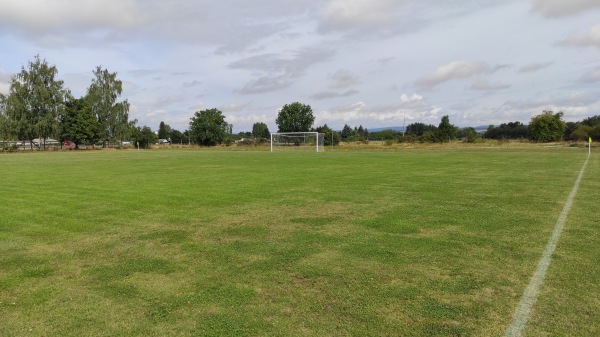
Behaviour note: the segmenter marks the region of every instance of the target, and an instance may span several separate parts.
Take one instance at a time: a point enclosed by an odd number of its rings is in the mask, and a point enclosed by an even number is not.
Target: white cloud
[[[330,91],[326,91],[314,94],[310,97],[319,100],[332,98],[341,97],[346,97],[354,95],[358,93],[359,93],[359,91],[351,89],[343,92]]]
[[[6,83],[10,82],[12,75],[6,72],[1,69],[0,70],[0,82],[6,82]]]
[[[339,69],[329,77],[333,80],[333,84],[330,86],[334,89],[341,89],[346,88],[359,83],[359,79],[353,75],[348,71],[343,69]]]
[[[244,94],[254,94],[270,92],[284,89],[292,85],[293,83],[292,79],[284,75],[280,76],[273,76],[275,77],[264,76],[251,80],[244,85],[239,91],[239,93]]]
[[[230,103],[223,105],[218,108],[220,110],[224,113],[233,113],[243,111],[249,106],[249,102],[245,102],[241,103]]]
[[[345,0],[330,0],[328,4],[325,6],[324,15],[331,25],[341,25],[341,26],[365,23],[374,23],[385,19],[387,11],[394,3],[392,0],[355,0],[351,1]]]
[[[534,11],[538,11],[547,16],[552,17],[561,17],[576,14],[588,10],[596,8],[600,8],[600,2],[597,0],[533,0],[532,7]]]
[[[374,127],[397,124],[406,116],[408,122],[438,123],[440,114],[449,114],[454,124],[472,125],[511,121],[540,107],[539,96],[545,96],[544,104],[562,106],[595,106],[592,97],[600,97],[595,85],[599,83],[597,49],[577,51],[556,47],[556,41],[562,39],[565,46],[599,46],[595,12],[584,13],[598,7],[599,1],[481,0],[476,1],[408,0],[205,0],[198,1],[179,0],[0,0],[0,55],[2,71],[14,74],[37,52],[59,68],[59,76],[75,95],[83,95],[92,78],[91,70],[100,63],[117,72],[124,85],[123,97],[132,102],[131,117],[155,128],[158,116],[173,127],[185,129],[200,100],[210,107],[222,107],[236,131],[247,131],[255,121],[273,123],[277,109],[281,104],[296,101],[312,104],[314,110],[335,119],[326,123],[333,127],[341,127],[345,119],[353,124]],[[576,100],[560,94],[571,89],[595,94]],[[526,109],[512,110],[502,104],[509,99],[529,103]],[[8,79],[0,73],[0,90],[8,91]],[[562,16],[561,20],[547,20],[544,16]]]
[[[345,33],[351,35],[355,38],[364,38],[371,39],[377,36],[389,36],[416,30],[422,28],[425,24],[420,11],[414,10],[419,6],[417,2],[409,0],[328,0],[328,2],[319,9],[318,31],[325,34],[334,33]]]
[[[334,90],[325,90],[309,96],[314,99],[320,100],[333,98],[340,97],[346,97],[354,95],[360,92],[355,89],[346,89],[352,86],[359,84],[360,80],[347,70],[343,69],[340,69],[328,76],[332,83],[328,87]]]
[[[233,114],[226,114],[225,118],[227,122],[233,124],[235,129],[239,125],[246,125],[244,131],[250,131],[253,124],[259,122],[270,124],[269,121],[273,121],[277,118],[274,112],[272,115],[262,114],[245,114],[241,115]],[[276,128],[269,127],[271,131],[274,132],[276,131]]]
[[[430,88],[445,82],[457,79],[465,79],[486,71],[486,67],[483,63],[479,62],[453,61],[448,64],[441,66],[432,73],[419,78],[415,83],[419,86],[426,87],[430,87]]]
[[[294,52],[289,56],[274,54],[269,54],[257,55],[239,60],[230,64],[228,68],[235,69],[250,70],[259,71],[259,77],[251,80],[244,85],[238,92],[244,94],[249,94],[262,93],[284,89],[292,85],[295,80],[305,75],[306,70],[316,64],[328,60],[334,53],[325,49],[305,49],[300,51]]]
[[[541,94],[541,96],[524,99],[507,101],[497,107],[487,108],[485,114],[482,119],[482,124],[492,123],[496,125],[510,121],[520,121],[527,124],[533,116],[538,115],[544,110],[557,112],[561,110],[564,114],[564,121],[579,121],[587,117],[597,115],[600,110],[600,92],[596,91],[594,92],[575,90],[573,91],[562,91],[559,93],[553,93]],[[481,108],[476,107],[476,109],[481,110]]]
[[[0,93],[3,94],[7,95],[9,93],[11,80],[12,75],[0,69]]]
[[[519,73],[527,73],[536,72],[552,65],[554,63],[552,62],[547,62],[543,63],[532,63],[525,65],[518,69]]]
[[[499,82],[497,82],[493,83],[486,80],[481,80],[472,84],[470,87],[472,90],[483,91],[495,91],[500,90],[507,89],[511,87],[511,85]]]
[[[38,32],[43,32],[49,30],[59,30],[76,27],[93,27],[97,28],[108,27],[128,28],[141,23],[139,13],[143,11],[134,0],[122,0],[116,1],[94,0],[83,1],[75,0],[50,1],[40,0],[26,0],[24,1],[2,1],[2,11],[0,11],[0,20],[5,24],[10,23]]]
[[[600,67],[597,67],[596,69],[590,72],[583,75],[582,76],[579,80],[580,82],[587,83],[593,83],[600,82]]]
[[[200,86],[204,83],[201,81],[197,80],[193,80],[189,82],[184,82],[183,85],[185,87],[195,87]]]
[[[0,93],[7,95],[10,89],[10,84],[2,82],[0,82]]]
[[[160,72],[159,71],[154,69],[135,69],[133,70],[129,70],[128,73],[135,77],[140,78],[156,75]]]
[[[360,124],[371,127],[390,126],[394,126],[401,125],[406,120],[407,123],[412,122],[419,122],[434,123],[439,122],[443,108],[428,104],[423,97],[417,94],[408,95],[403,93],[400,104],[369,106],[365,102],[361,101],[348,105],[340,106],[316,114],[316,124],[320,125],[324,123],[332,125],[348,124],[352,126]]]
[[[561,42],[562,45],[583,47],[594,46],[600,48],[600,24],[596,24],[588,29],[587,31],[573,34],[569,36]]]
[[[400,96],[400,100],[403,104],[406,103],[419,102],[423,100],[423,97],[415,93],[411,95],[410,96],[404,93]]]

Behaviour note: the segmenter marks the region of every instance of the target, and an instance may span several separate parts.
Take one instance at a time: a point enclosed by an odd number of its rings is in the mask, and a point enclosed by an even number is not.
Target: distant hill
[[[377,132],[386,130],[401,131],[399,132],[404,131],[404,128],[399,126],[390,126],[392,127],[387,127],[374,128],[372,129],[368,128],[366,129],[370,132]]]
[[[404,131],[403,127],[399,126],[391,126],[389,127],[369,128],[366,129],[370,132],[377,132],[387,130],[391,130],[400,132]],[[488,129],[488,125],[479,125],[481,126],[476,126],[474,127],[476,131],[480,132],[484,132]]]

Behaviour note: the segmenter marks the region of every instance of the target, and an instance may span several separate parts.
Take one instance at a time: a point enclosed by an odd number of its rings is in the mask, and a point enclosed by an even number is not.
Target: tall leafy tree
[[[252,131],[252,136],[258,139],[266,139],[270,138],[270,132],[267,125],[262,122],[258,122],[253,124]]]
[[[600,115],[596,115],[594,116],[585,118],[585,119],[580,122],[591,127],[596,127],[594,126],[600,125]]]
[[[172,128],[168,125],[161,121],[159,125],[158,134],[158,138],[161,139],[169,139],[171,138]]]
[[[276,121],[280,132],[308,132],[311,128],[315,119],[312,109],[309,105],[302,104],[298,102],[284,105],[278,114]]]
[[[563,137],[566,140],[576,140],[574,136],[573,135],[574,132],[581,123],[579,122],[566,122],[565,125],[566,125]]]
[[[119,101],[118,100],[122,93],[122,82],[118,80],[116,72],[111,73],[107,70],[99,66],[93,72],[94,78],[87,91],[86,97],[92,113],[99,123],[103,134],[103,146],[106,146],[106,142],[111,140],[120,139],[127,137],[130,130],[128,120],[129,104],[127,100]]]
[[[102,135],[99,123],[91,112],[91,110],[85,99],[82,98],[78,99],[73,99],[67,102],[65,112],[61,119],[62,128],[61,141],[69,140],[75,144],[75,148],[79,148],[79,145],[85,141],[92,144],[101,139]]]
[[[363,127],[361,124],[356,130],[356,134],[358,135],[361,140],[367,140],[368,138],[369,133],[367,128],[363,128]]]
[[[451,124],[449,120],[449,115],[444,115],[446,116],[443,116],[439,125],[437,129],[437,141],[442,142],[447,142],[455,138],[456,130],[457,132],[457,127]]]
[[[112,128],[113,139],[118,140],[122,144],[123,140],[127,139],[131,136],[132,132],[132,124],[129,120],[128,112],[129,110],[129,103],[126,101],[117,103],[117,110],[118,112],[116,120],[115,118],[115,123]],[[133,123],[133,124],[137,123],[137,120]]]
[[[39,137],[42,141],[39,147],[44,148],[45,139],[59,136],[59,117],[64,111],[66,99],[71,95],[67,90],[63,88],[63,81],[56,79],[58,71],[56,67],[48,65],[46,60],[37,55],[34,59],[28,63],[27,68],[22,67],[21,72],[12,77],[8,96],[6,100],[6,116],[15,135],[20,139],[29,140],[32,145],[32,140]]]
[[[528,130],[527,126],[518,121],[514,121],[516,122],[502,123],[500,126],[496,127],[494,125],[490,125],[487,130],[483,135],[485,138],[496,139],[509,139],[528,138]]]
[[[406,133],[410,135],[421,136],[426,132],[428,131],[432,131],[436,130],[436,126],[429,124],[429,125],[422,123],[411,123],[413,124],[409,124],[406,128]]]
[[[181,144],[185,142],[187,143],[187,137],[184,137],[184,135],[181,131],[173,129],[171,133],[171,143],[174,144]]]
[[[346,141],[349,138],[353,136],[353,130],[349,125],[345,124],[341,132],[341,136],[342,140]]]
[[[466,127],[456,131],[456,137],[464,139],[467,142],[471,143],[475,142],[475,141],[478,136],[476,129],[472,127]]]
[[[596,141],[600,141],[600,124],[596,124],[588,133],[589,137],[590,137]]]
[[[135,126],[130,123],[131,127],[131,135],[134,146],[138,146],[141,148],[147,148],[151,146],[149,145],[155,144],[158,140],[156,133],[154,133],[150,127],[146,126],[141,127],[139,126]]]
[[[528,127],[528,131],[530,139],[537,142],[545,142],[560,141],[563,137],[566,126],[565,122],[562,120],[563,112],[554,113],[551,111],[543,111],[543,113],[532,118]]]
[[[191,138],[195,143],[206,146],[213,146],[219,144],[221,144],[227,140],[228,135],[229,125],[225,120],[225,118],[220,110],[214,108],[212,109],[207,109],[195,112],[194,117],[191,118],[190,125]]]
[[[570,135],[571,140],[587,141],[590,136],[590,132],[593,128],[591,126],[582,123],[578,124],[575,129]]]

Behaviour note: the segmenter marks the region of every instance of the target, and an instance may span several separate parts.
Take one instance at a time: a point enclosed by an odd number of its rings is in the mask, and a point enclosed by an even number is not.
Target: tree
[[[563,113],[559,112],[555,114],[551,111],[543,111],[543,113],[532,118],[528,127],[529,138],[534,141],[539,142],[546,142],[559,141],[562,139],[566,125],[562,119]]]
[[[138,126],[133,128],[132,133],[132,140],[136,146],[138,146],[141,148],[148,148],[151,144],[155,144],[158,139],[156,134],[152,131],[150,127],[146,126],[140,127]]]
[[[360,125],[357,130],[357,134],[360,139],[360,140],[364,140],[368,139],[369,132],[368,132],[367,128],[363,128],[363,127],[364,126]]]
[[[581,123],[579,122],[566,122],[565,125],[566,125],[563,137],[566,140],[575,140],[574,136],[573,138],[573,133]]]
[[[483,136],[490,139],[511,139],[528,138],[528,133],[527,126],[520,122],[516,121],[515,122],[503,123],[499,127],[494,127],[494,125],[490,125],[486,131]]]
[[[161,139],[170,139],[171,137],[172,130],[170,126],[161,121],[159,126],[158,133],[158,138]]]
[[[342,140],[347,141],[348,139],[349,138],[353,136],[353,131],[351,127],[349,125],[345,124],[341,132],[341,136]]]
[[[340,133],[333,130],[326,125],[328,124],[324,124],[324,125],[315,129],[316,132],[323,133],[324,135],[324,144],[325,146],[338,145],[341,139]]]
[[[456,137],[463,139],[467,142],[471,143],[475,142],[476,139],[478,135],[476,129],[472,127],[468,127],[457,130],[456,135]]]
[[[420,136],[418,138],[420,142],[426,142],[430,143],[439,142],[439,132],[438,134],[437,130],[429,130],[427,131],[426,131]]]
[[[173,129],[171,132],[171,143],[174,144],[182,144],[183,142],[187,142],[187,137],[184,137],[184,134],[180,131]]]
[[[191,144],[191,134],[189,130],[186,130],[182,133],[183,137],[183,142],[187,144]]]
[[[116,78],[117,73],[111,73],[99,66],[93,72],[95,77],[87,91],[86,97],[92,113],[100,124],[103,135],[103,146],[105,147],[107,141],[125,138],[130,130],[128,120],[129,104],[127,100],[119,102],[116,100],[122,95],[122,82]]]
[[[439,125],[437,129],[437,141],[442,142],[447,142],[455,138],[456,130],[457,132],[457,127],[451,124],[450,124],[448,115],[444,115],[446,116],[443,116]]]
[[[600,141],[600,124],[596,124],[596,126],[595,126],[589,131],[588,136],[592,138],[592,139],[596,141]]]
[[[591,126],[581,123],[580,123],[570,135],[571,140],[587,141],[589,136],[590,136],[590,132],[593,128]]]
[[[12,77],[8,96],[5,100],[6,117],[9,123],[9,127],[19,139],[29,140],[31,145],[34,138],[39,138],[43,141],[39,148],[44,148],[45,139],[59,136],[59,117],[64,111],[66,99],[71,95],[67,90],[63,88],[63,81],[55,79],[58,72],[56,66],[49,66],[46,60],[37,55],[34,60],[29,62],[27,68],[22,67],[21,72]]]
[[[60,139],[62,141],[68,140],[73,142],[75,145],[76,150],[83,141],[93,144],[99,140],[100,140],[102,135],[99,123],[91,112],[91,110],[85,99],[71,99],[66,105],[65,114],[61,117],[62,133]]]
[[[387,130],[383,130],[369,133],[369,138],[372,140],[398,140],[402,135],[402,133],[400,132],[395,131],[391,129],[385,129]]]
[[[298,102],[295,102],[288,105],[284,105],[280,111],[276,120],[279,130],[279,132],[308,132],[311,128],[314,122],[315,118],[313,114],[312,109],[309,105],[302,104]]]
[[[596,115],[594,116],[585,118],[585,119],[580,122],[591,127],[596,127],[594,126],[600,125],[600,115]]]
[[[252,131],[252,136],[257,139],[260,140],[265,140],[270,138],[270,133],[268,127],[265,123],[259,122],[253,124]]]
[[[195,116],[191,118],[190,129],[192,139],[195,143],[206,146],[212,146],[223,143],[227,140],[228,134],[227,132],[229,125],[225,120],[225,118],[220,110],[214,108],[195,112]]]
[[[422,136],[425,132],[429,131],[433,131],[436,130],[436,126],[429,124],[429,125],[422,123],[411,123],[413,124],[409,124],[406,128],[406,133],[409,135]]]

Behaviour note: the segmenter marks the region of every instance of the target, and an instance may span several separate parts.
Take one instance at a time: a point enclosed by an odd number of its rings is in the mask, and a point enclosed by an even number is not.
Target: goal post
[[[324,152],[324,134],[316,132],[283,132],[279,133],[271,133],[271,152],[280,151],[307,151]]]

